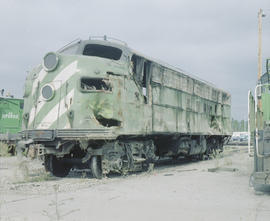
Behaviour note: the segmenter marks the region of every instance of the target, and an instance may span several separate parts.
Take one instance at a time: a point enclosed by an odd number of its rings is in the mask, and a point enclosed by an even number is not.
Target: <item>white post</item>
[[[251,141],[251,137],[250,124],[250,106],[249,108],[250,104],[250,96],[251,92],[249,89],[248,96],[248,153],[250,157],[251,153],[251,149],[250,145]]]

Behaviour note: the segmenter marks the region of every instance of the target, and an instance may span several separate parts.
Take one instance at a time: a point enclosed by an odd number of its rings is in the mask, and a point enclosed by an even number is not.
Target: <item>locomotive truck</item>
[[[15,153],[15,148],[16,144],[20,137],[18,133],[21,129],[22,125],[23,101],[22,99],[17,99],[10,97],[5,97],[1,96],[0,99],[0,142],[2,142],[8,145],[8,151],[11,155]]]
[[[252,179],[253,185],[256,190],[266,190],[270,188],[270,59],[266,59],[266,71],[259,80],[255,90],[255,97],[252,96],[251,92],[249,92],[249,127],[250,137],[253,138],[254,156],[254,170],[252,175]]]
[[[199,79],[179,69],[136,52],[128,47],[126,43],[104,36],[104,38],[91,38],[87,40],[78,40],[73,42],[56,52],[50,52],[45,55],[41,64],[32,70],[28,75],[25,83],[22,140],[20,144],[20,149],[32,147],[38,148],[39,153],[43,154],[45,169],[56,176],[65,177],[73,167],[87,168],[91,169],[93,176],[99,178],[111,171],[123,174],[132,171],[141,171],[161,157],[177,158],[181,156],[201,158],[214,152],[222,150],[224,142],[231,136],[230,104],[231,100],[230,94],[205,81]]]

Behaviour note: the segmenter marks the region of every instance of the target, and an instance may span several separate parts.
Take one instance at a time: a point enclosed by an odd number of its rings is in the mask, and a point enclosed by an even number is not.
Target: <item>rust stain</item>
[[[123,118],[121,117],[123,117],[123,114],[122,110],[119,110],[118,113],[119,117]]]
[[[122,98],[121,97],[121,91],[119,89],[117,96],[118,99]]]

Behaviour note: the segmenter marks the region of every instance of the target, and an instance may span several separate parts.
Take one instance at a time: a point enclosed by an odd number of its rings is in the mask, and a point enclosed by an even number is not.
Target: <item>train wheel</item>
[[[53,155],[46,155],[44,159],[44,162],[45,170],[49,172],[53,175],[59,177],[66,177],[69,173],[71,169],[71,165],[67,163],[60,159],[58,159]]]
[[[101,156],[92,156],[90,163],[90,167],[93,177],[97,179],[101,179],[102,177],[102,163]]]

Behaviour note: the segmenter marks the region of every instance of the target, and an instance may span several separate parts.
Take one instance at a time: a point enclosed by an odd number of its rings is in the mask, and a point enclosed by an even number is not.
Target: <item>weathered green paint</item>
[[[262,107],[263,117],[263,121],[270,121],[270,91],[267,93],[263,93],[262,96]],[[268,88],[266,87],[265,86],[266,90],[268,89],[269,91],[269,86]]]
[[[55,71],[47,72],[40,65],[27,75],[24,98],[25,102],[24,115],[30,117],[24,121],[24,129],[103,129],[112,130],[115,135],[134,135],[168,133],[184,133],[214,135],[231,135],[230,110],[230,95],[223,91],[205,82],[192,77],[181,71],[136,53],[128,47],[105,41],[89,41],[81,41],[81,47],[88,43],[102,44],[120,48],[123,52],[119,61],[96,57],[84,56],[79,54],[69,55],[58,53],[59,63]],[[145,100],[141,86],[132,70],[133,64],[130,59],[134,53],[149,63],[149,70],[147,80],[147,104]],[[112,91],[85,91],[80,88],[80,81],[83,77],[107,79],[112,86]],[[50,84],[56,88],[54,98],[46,102],[41,95],[41,89],[45,84]],[[120,126],[106,127],[99,122],[97,116],[107,119],[111,119],[121,122]]]
[[[139,54],[126,46],[107,41],[88,40],[79,42],[67,47],[60,52],[47,54],[43,60],[43,64],[34,69],[27,77],[25,88],[24,126],[26,130],[22,132],[22,141],[17,145],[24,149],[32,145],[39,144],[45,155],[45,168],[58,176],[66,175],[74,162],[85,165],[90,161],[92,173],[97,179],[102,176],[101,171],[107,173],[111,171],[123,173],[130,171],[140,171],[151,162],[155,162],[158,157],[174,157],[191,155],[201,160],[204,154],[209,155],[215,150],[222,150],[224,142],[231,134],[230,109],[230,95],[210,84],[171,66]],[[70,163],[65,165],[65,161]]]
[[[0,96],[0,134],[2,134],[11,133],[11,134],[19,132],[21,130],[22,122],[22,115],[23,101],[22,99],[6,98],[1,98]]]

